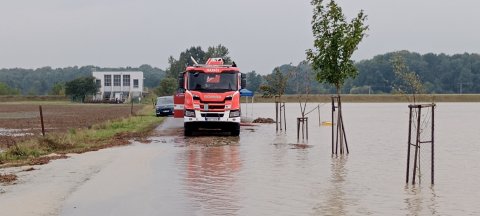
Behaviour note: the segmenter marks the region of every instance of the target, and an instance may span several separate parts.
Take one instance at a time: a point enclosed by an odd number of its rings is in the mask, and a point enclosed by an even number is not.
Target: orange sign
[[[205,82],[210,83],[219,83],[220,81],[220,75],[216,74],[218,75],[208,76],[207,79],[207,81]]]

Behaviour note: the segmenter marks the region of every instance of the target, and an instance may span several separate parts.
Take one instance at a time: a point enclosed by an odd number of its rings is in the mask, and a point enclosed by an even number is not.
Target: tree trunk
[[[341,93],[341,89],[339,84],[336,84],[336,88],[338,99],[338,105],[337,122],[338,126],[337,128],[337,132],[338,136],[337,136],[340,140],[340,154],[343,154],[344,152],[344,141],[343,126],[342,108],[341,103],[341,99],[340,95]]]

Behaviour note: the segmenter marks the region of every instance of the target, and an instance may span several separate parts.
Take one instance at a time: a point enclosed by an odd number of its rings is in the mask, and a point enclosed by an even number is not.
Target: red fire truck
[[[179,84],[179,91],[174,97],[174,114],[175,118],[184,118],[184,132],[185,136],[190,136],[196,131],[200,129],[217,129],[230,132],[231,136],[238,136],[240,132],[240,121],[241,117],[240,102],[240,89],[244,88],[246,84],[245,75],[241,73],[236,65],[225,65],[222,58],[211,58],[204,64],[199,64],[192,58],[194,65],[187,67],[185,72],[180,73],[178,78]]]

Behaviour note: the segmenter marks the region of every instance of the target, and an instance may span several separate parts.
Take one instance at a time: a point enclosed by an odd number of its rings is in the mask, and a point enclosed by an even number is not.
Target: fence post
[[[42,107],[40,104],[39,109],[41,122],[42,134],[44,136],[45,136],[45,132],[44,123],[43,116]]]
[[[133,103],[134,103],[132,98],[131,103],[131,116],[133,116]]]
[[[432,109],[431,114],[431,121],[432,119],[431,128],[431,183],[433,186],[434,182],[434,134],[435,114],[434,116],[435,110],[435,105],[433,105],[431,109]]]

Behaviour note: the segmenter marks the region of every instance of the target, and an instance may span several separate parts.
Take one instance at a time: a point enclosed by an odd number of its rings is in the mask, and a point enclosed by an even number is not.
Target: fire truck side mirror
[[[241,74],[241,89],[245,89],[247,84],[246,78],[246,74]]]
[[[178,77],[178,89],[184,89],[184,84],[185,80],[183,74],[184,73],[180,73]]]

